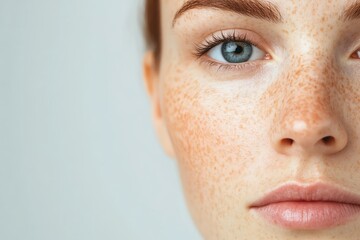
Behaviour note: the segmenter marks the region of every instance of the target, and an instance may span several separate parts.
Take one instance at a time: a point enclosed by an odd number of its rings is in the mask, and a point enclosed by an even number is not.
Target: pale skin
[[[152,51],[146,54],[144,60],[144,78],[152,103],[153,118],[158,135],[163,147],[169,156],[177,160],[188,206],[195,222],[204,239],[260,239],[358,239],[360,235],[360,217],[339,226],[317,231],[303,230],[289,230],[270,224],[249,210],[249,204],[262,196],[269,190],[288,182],[304,183],[325,182],[360,195],[360,103],[360,18],[347,21],[341,18],[343,10],[355,1],[337,0],[276,0],[268,1],[277,6],[282,16],[282,22],[273,22],[218,9],[201,8],[187,11],[173,23],[174,17],[185,1],[173,0],[161,0],[162,48],[160,67],[156,69]],[[221,31],[247,35],[256,42],[263,56],[255,60],[237,64],[223,63],[206,54],[200,57],[194,56],[195,47]]]

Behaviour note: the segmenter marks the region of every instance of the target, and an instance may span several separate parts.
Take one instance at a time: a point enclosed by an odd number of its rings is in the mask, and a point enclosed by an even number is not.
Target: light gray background
[[[182,194],[175,161],[167,158],[161,150],[152,127],[148,101],[141,78],[142,37],[140,31],[142,0],[0,0],[0,223],[0,240],[22,240],[113,239],[130,240],[134,239],[175,240],[200,239],[187,211]]]

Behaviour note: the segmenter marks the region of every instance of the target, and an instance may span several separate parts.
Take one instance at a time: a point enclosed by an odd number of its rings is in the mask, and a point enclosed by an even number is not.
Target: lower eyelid
[[[226,71],[228,72],[235,71],[233,72],[246,70],[251,71],[257,69],[261,64],[258,62],[263,60],[258,60],[250,61],[238,64],[224,63],[223,63],[208,59],[204,59],[200,62],[203,64],[207,65],[207,67],[212,68],[214,68],[216,72],[222,71]]]

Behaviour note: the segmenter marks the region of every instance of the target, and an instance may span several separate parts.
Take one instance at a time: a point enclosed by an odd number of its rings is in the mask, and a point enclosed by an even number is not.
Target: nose
[[[276,134],[273,135],[272,140],[273,146],[277,152],[287,155],[291,155],[300,153],[317,154],[323,154],[327,155],[339,152],[347,145],[348,138],[345,130],[335,121],[329,116],[328,118],[324,118],[315,122],[310,122],[303,118],[300,118],[292,120],[288,120],[284,127]]]
[[[330,92],[326,84],[320,83],[316,80],[312,79],[308,82],[304,81],[299,85],[295,84],[285,95],[282,107],[275,113],[272,126],[270,133],[270,138],[273,148],[279,153],[287,155],[306,154],[317,154],[328,155],[337,153],[341,151],[347,146],[348,140],[348,135],[343,123],[339,115],[331,104]]]

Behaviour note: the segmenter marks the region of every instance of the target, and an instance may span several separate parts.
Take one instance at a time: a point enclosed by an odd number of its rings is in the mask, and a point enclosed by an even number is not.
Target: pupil
[[[241,54],[243,51],[243,47],[242,47],[238,45],[237,46],[237,47],[235,51],[236,54]]]

